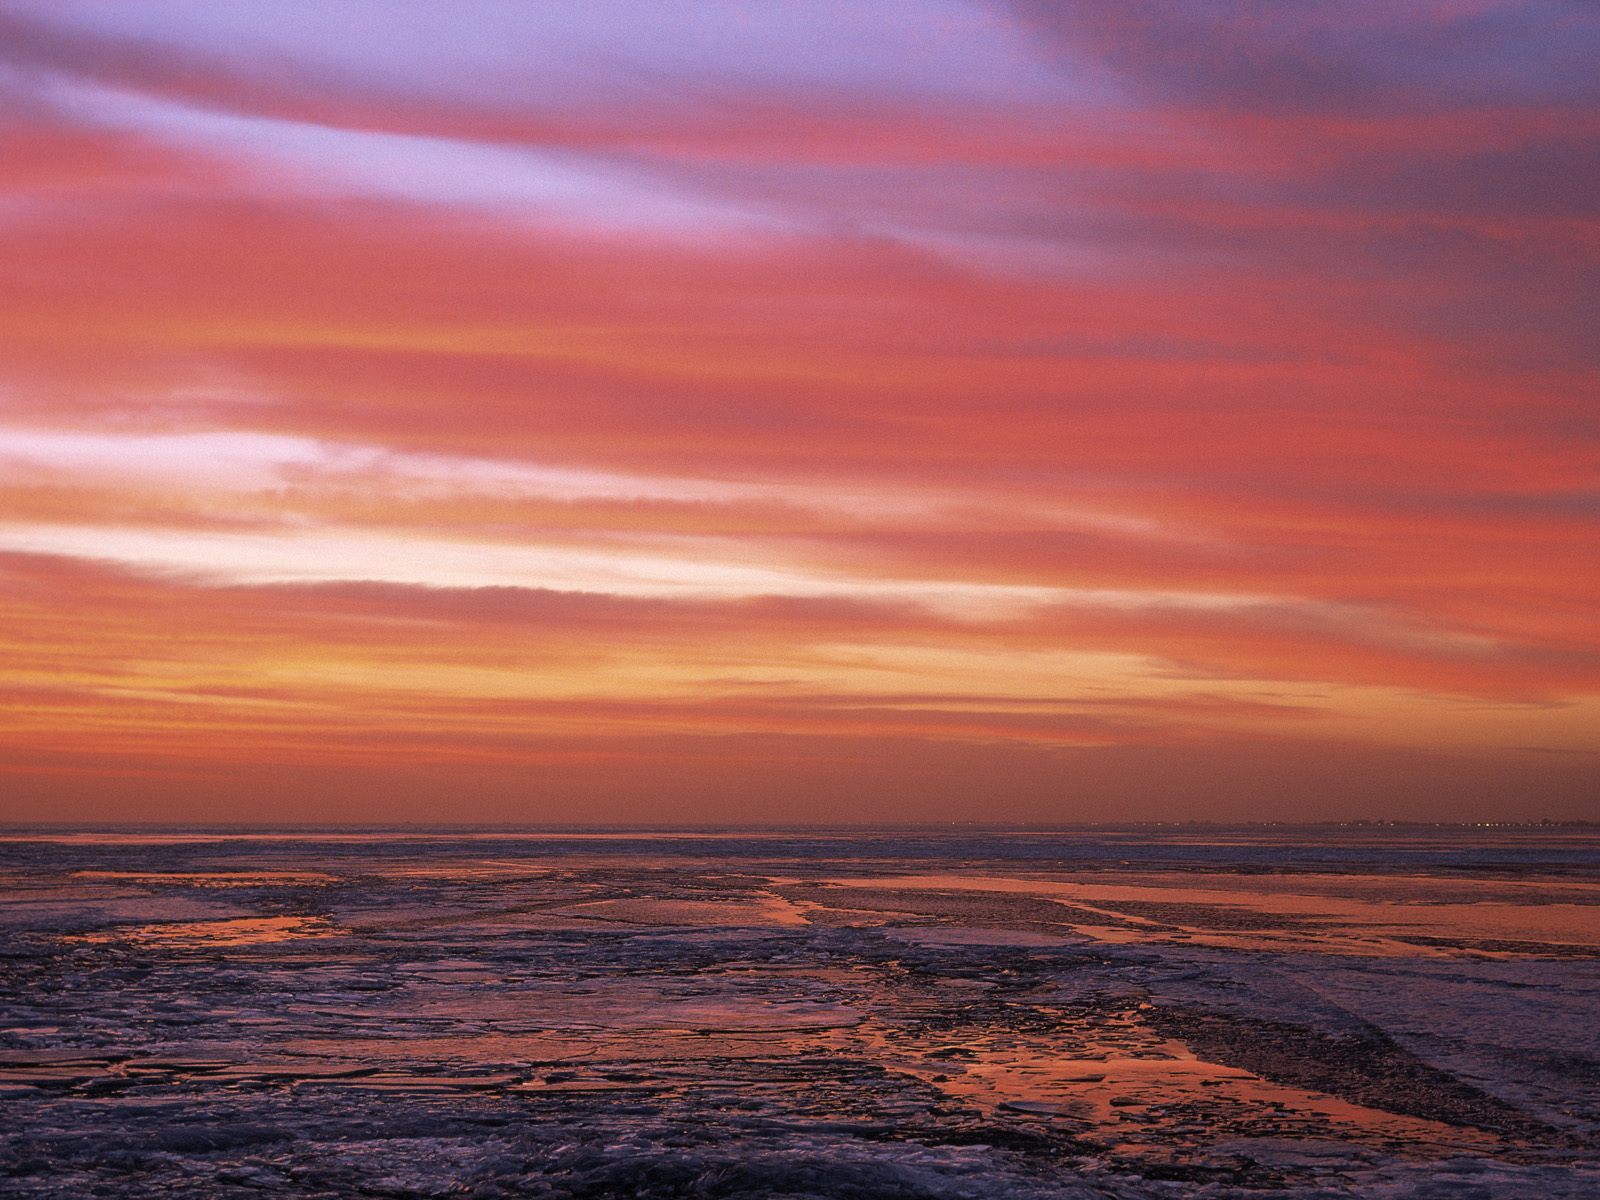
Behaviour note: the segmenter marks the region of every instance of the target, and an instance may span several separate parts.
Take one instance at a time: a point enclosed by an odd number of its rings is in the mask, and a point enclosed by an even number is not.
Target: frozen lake
[[[0,842],[0,1193],[9,1196],[1136,1197],[1186,1195],[1584,1197],[1600,1195],[1600,834],[1577,829],[1165,828],[933,833],[77,832],[10,831]]]

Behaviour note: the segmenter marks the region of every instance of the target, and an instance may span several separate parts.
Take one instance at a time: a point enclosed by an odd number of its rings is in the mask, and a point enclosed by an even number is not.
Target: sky
[[[0,821],[821,823],[1600,818],[1600,6],[1581,0],[1327,0],[1314,4],[1132,0],[455,0],[0,0]]]

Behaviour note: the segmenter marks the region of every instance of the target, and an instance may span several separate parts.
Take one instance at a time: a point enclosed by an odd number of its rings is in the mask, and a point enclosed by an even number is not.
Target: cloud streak
[[[422,6],[361,0],[341,16],[395,26],[381,39],[342,36],[324,7],[9,2],[0,6],[0,694],[9,717],[0,764],[37,810],[113,816],[125,782],[146,811],[230,811],[215,781],[235,769],[264,789],[274,768],[318,796],[382,794],[398,762],[481,770],[483,815],[544,819],[613,793],[606,819],[722,819],[759,794],[786,820],[807,816],[796,775],[816,789],[819,820],[859,804],[886,819],[947,818],[984,778],[1006,779],[1005,814],[1046,821],[1105,811],[1156,817],[1206,814],[1233,770],[1241,814],[1382,816],[1388,790],[1409,815],[1454,816],[1449,793],[1470,778],[1482,812],[1588,815],[1599,701],[1600,426],[1593,417],[1600,99],[1589,68],[1600,34],[1590,7],[1543,0],[1388,6],[1350,0],[1323,11],[1098,3],[698,6],[670,33],[593,14],[467,3],[442,25]],[[1349,776],[1305,810],[1260,762]],[[1163,767],[1190,753],[1208,764],[1207,800],[1157,786]],[[518,793],[516,770],[540,772],[547,790]]]

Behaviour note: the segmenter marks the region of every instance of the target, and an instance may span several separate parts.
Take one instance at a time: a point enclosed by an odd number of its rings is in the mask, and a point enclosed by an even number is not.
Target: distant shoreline
[[[167,835],[292,838],[389,835],[401,838],[551,838],[558,839],[659,838],[931,836],[1057,836],[1128,833],[1267,833],[1331,831],[1352,832],[1547,832],[1600,831],[1600,821],[1564,820],[1447,822],[1353,820],[1349,821],[1264,822],[1147,821],[1038,824],[924,823],[920,824],[802,825],[730,824],[673,825],[503,824],[339,823],[335,824],[143,822],[127,823],[61,822],[0,823],[0,837],[10,841],[22,836]]]

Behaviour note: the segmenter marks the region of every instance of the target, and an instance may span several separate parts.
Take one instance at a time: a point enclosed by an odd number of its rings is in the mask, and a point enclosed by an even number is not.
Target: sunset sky
[[[1600,817],[1600,7],[1582,0],[1333,0],[1312,4],[1130,0],[649,0],[0,0],[0,820],[808,822]]]

